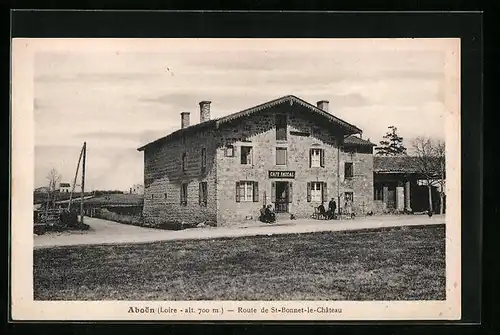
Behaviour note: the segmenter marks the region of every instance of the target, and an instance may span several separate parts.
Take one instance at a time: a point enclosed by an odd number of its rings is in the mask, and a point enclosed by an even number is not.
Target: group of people
[[[268,206],[264,205],[263,206],[260,212],[260,221],[267,223],[272,223],[276,221],[276,216],[272,208],[271,204],[266,205]]]
[[[318,210],[319,214],[328,219],[337,219],[337,205],[336,201],[332,198],[328,204],[328,209],[327,211],[323,203],[318,206]],[[259,216],[260,221],[267,223],[272,223],[276,221],[276,216],[272,208],[272,204],[264,205],[263,206],[260,211],[260,218]],[[346,201],[344,208],[345,214],[351,217],[355,216],[352,211],[352,206],[350,201]]]
[[[318,206],[318,209],[319,213],[328,219],[335,219],[337,214],[336,209],[337,209],[337,205],[334,199],[332,198],[329,203],[328,206],[328,212],[325,208],[323,203],[322,202],[320,206]]]

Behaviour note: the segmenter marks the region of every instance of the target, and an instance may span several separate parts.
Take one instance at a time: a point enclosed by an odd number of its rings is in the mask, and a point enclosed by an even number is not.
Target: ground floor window
[[[188,185],[187,183],[183,183],[182,185],[181,183],[180,198],[180,203],[182,206],[186,206],[187,204]]]
[[[258,182],[250,181],[240,181],[236,183],[236,202],[258,202]]]
[[[200,182],[199,187],[199,202],[200,206],[202,206],[206,207],[207,205],[207,182]]]
[[[307,201],[310,202],[323,202],[327,201],[327,184],[324,182],[320,182],[317,181],[313,182],[309,182],[307,186]]]

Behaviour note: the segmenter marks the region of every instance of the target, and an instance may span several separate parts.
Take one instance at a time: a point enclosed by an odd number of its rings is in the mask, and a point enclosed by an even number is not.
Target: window
[[[182,206],[186,206],[187,204],[188,185],[187,183],[183,183],[181,186],[180,201],[180,203]]]
[[[276,140],[281,141],[286,141],[287,139],[287,118],[285,114],[276,114]]]
[[[310,202],[327,202],[328,200],[327,187],[327,183],[323,182],[309,182],[307,185],[307,201]]]
[[[203,148],[201,150],[201,171],[204,172],[205,172],[206,168],[206,150],[207,149]]]
[[[287,165],[287,148],[276,148],[276,165]]]
[[[236,202],[258,202],[258,182],[248,181],[238,181],[240,182],[236,182]]]
[[[379,186],[376,186],[374,189],[374,200],[383,200],[383,188]]]
[[[252,165],[252,147],[246,146],[242,146],[241,149],[241,164],[248,165]]]
[[[182,156],[182,171],[185,172],[187,168],[186,159],[187,156],[186,153],[183,153]]]
[[[354,148],[347,148],[349,149],[344,149],[344,152],[349,156],[351,160],[355,158],[357,150]]]
[[[200,182],[199,187],[199,202],[200,206],[202,206],[206,207],[207,205],[207,197],[208,193],[207,192],[207,182]]]
[[[234,157],[234,146],[232,145],[227,145],[225,151],[225,156],[228,157]]]
[[[345,192],[344,194],[344,198],[346,202],[351,202],[352,204],[353,200],[353,192]]]
[[[318,137],[321,133],[321,129],[320,127],[312,126],[311,129],[311,136],[315,136]]]
[[[314,149],[310,149],[310,167],[324,167],[324,150],[322,149],[316,148],[312,148]]]
[[[346,162],[344,165],[344,178],[347,179],[352,179],[353,177],[353,163],[349,162]]]

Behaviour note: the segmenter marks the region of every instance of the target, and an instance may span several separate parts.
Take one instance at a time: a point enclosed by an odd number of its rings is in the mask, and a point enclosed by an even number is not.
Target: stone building
[[[429,178],[423,175],[421,165],[420,158],[412,156],[400,156],[390,157],[376,156],[373,158],[374,182],[374,196],[375,212],[381,213],[388,212],[423,212],[429,210],[429,188],[427,185]],[[435,158],[429,158],[429,165],[433,178],[430,190],[430,195],[433,211],[438,211],[440,204],[440,192],[438,180],[440,180],[439,159]]]
[[[69,183],[61,182],[59,185],[59,189],[58,187],[59,192],[64,193],[69,193],[71,190],[71,185]]]
[[[137,149],[144,152],[144,206],[143,213],[146,224],[153,225],[176,220],[192,223],[210,221],[223,226],[247,220],[257,220],[262,206],[271,203],[276,211],[286,216],[293,214],[298,218],[311,216],[316,206],[333,198],[343,206],[346,198],[352,199],[355,211],[359,213],[373,211],[373,144],[361,138],[361,129],[338,118],[328,112],[328,101],[319,101],[316,106],[290,95],[216,119],[210,119],[210,101],[200,101],[200,124],[190,125],[190,112],[181,112],[181,129]]]

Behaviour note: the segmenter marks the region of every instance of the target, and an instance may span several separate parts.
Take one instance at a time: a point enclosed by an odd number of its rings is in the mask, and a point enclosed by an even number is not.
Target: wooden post
[[[338,143],[337,148],[338,149],[337,152],[337,199],[338,197],[337,207],[339,219],[340,219],[341,214],[340,187],[340,143]]]
[[[73,182],[72,189],[71,191],[69,200],[68,209],[69,210],[71,209],[72,197],[76,184],[78,172],[79,170],[80,164],[82,157],[84,148],[82,147],[79,158],[75,175]]]
[[[84,221],[84,200],[85,180],[85,173],[86,153],[86,142],[84,142],[83,148],[83,152],[82,171],[82,176],[81,195],[81,201],[80,208],[81,222],[83,225]]]

